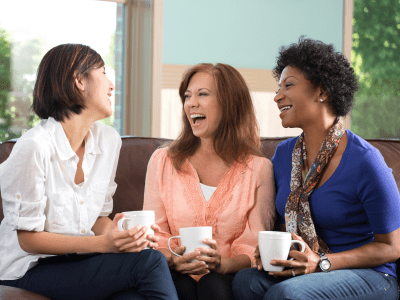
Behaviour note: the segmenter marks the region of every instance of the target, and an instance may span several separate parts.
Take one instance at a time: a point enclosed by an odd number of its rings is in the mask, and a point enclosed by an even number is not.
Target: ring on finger
[[[296,275],[294,271],[294,269],[291,270],[292,276],[293,277],[297,276]]]

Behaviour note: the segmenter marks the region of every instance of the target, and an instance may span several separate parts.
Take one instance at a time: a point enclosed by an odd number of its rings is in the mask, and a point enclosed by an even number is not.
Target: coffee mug
[[[127,230],[135,227],[140,224],[140,225],[145,226],[147,227],[146,236],[150,234],[154,235],[154,231],[151,227],[151,225],[155,223],[155,212],[153,211],[127,211],[129,212],[124,212],[124,217],[118,221],[118,229],[121,231]]]
[[[301,241],[297,240],[292,240],[291,233],[287,232],[269,231],[260,231],[258,235],[259,245],[259,249],[264,271],[279,272],[283,271],[284,267],[282,266],[275,266],[270,264],[270,260],[287,260],[290,250],[291,246],[297,243],[301,245],[301,252],[305,252],[305,243]]]
[[[179,228],[179,236],[174,236],[168,239],[168,247],[171,252],[172,253],[178,256],[182,256],[176,253],[171,249],[170,244],[171,239],[181,239],[181,245],[185,246],[185,253],[193,253],[196,248],[211,247],[201,242],[201,240],[207,238],[212,239],[212,226],[205,226],[203,227],[197,227]],[[197,261],[196,259],[191,261]],[[203,255],[206,256],[208,255]]]

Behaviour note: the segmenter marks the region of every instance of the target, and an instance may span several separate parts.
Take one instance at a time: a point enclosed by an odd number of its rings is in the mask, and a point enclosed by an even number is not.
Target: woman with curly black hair
[[[292,232],[292,238],[305,242],[306,248],[303,253],[293,249],[289,254],[290,260],[273,260],[265,263],[284,267],[282,272],[263,272],[258,247],[256,251],[256,263],[258,268],[243,270],[237,274],[232,284],[236,300],[245,299],[398,299],[398,285],[396,279],[396,261],[400,255],[400,196],[392,174],[379,151],[364,140],[343,127],[339,119],[350,111],[357,85],[353,70],[342,54],[334,51],[334,47],[315,40],[300,38],[298,43],[282,48],[274,72],[280,87],[274,99],[278,106],[283,127],[299,127],[304,131],[300,136],[284,141],[278,146],[272,159],[277,189],[276,204],[282,231]]]

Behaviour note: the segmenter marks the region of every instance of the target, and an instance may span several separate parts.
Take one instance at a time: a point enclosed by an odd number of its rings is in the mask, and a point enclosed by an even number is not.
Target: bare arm
[[[331,270],[350,268],[365,268],[377,266],[386,263],[396,261],[400,256],[400,228],[390,233],[384,234],[374,234],[374,241],[358,248],[357,248],[339,253],[325,255],[330,259],[332,265]]]
[[[400,228],[388,234],[374,234],[374,241],[360,247],[339,253],[325,254],[331,262],[331,270],[349,269],[356,268],[365,268],[374,267],[386,263],[396,261],[400,256]],[[319,268],[319,255],[315,253],[306,245],[306,251],[303,253],[296,251],[291,251],[289,256],[294,258],[295,260],[290,261],[280,260],[276,260],[276,264],[290,268],[295,268],[295,275],[312,273],[320,271]],[[291,270],[283,270],[285,271],[275,273],[272,275],[283,276],[292,276]],[[301,238],[294,235],[292,238],[302,240]]]
[[[145,240],[146,227],[140,228],[136,227],[132,229],[124,231],[119,231],[117,225],[118,220],[123,217],[123,214],[117,214],[113,221],[108,221],[103,217],[98,219],[94,227],[97,233],[103,233],[102,235],[94,236],[67,236],[59,234],[42,231],[28,231],[18,230],[18,240],[20,245],[23,250],[29,253],[46,254],[52,254],[56,255],[68,253],[79,253],[98,252],[102,253],[133,252],[138,252],[145,248],[149,242]],[[107,228],[107,223],[109,224]]]
[[[96,252],[105,252],[105,243],[104,236],[85,236],[79,237],[67,236],[59,234],[42,231],[41,232],[17,230],[18,240],[21,247],[25,252],[39,254],[53,254],[57,255],[77,252],[81,253]]]
[[[107,229],[111,226],[112,222],[112,220],[108,217],[99,217],[96,221],[92,228],[92,230],[95,234],[96,236],[105,234],[107,233]]]

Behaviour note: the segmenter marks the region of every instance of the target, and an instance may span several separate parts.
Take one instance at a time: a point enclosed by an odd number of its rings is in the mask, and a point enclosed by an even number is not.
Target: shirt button
[[[85,201],[80,201],[81,206],[84,202]]]
[[[21,197],[21,195],[17,195],[17,199],[20,199]]]
[[[85,233],[85,230],[82,230],[81,232],[82,234]]]
[[[207,209],[209,206],[209,204],[206,204]]]
[[[84,177],[88,178],[89,174],[85,174],[87,175]]]

